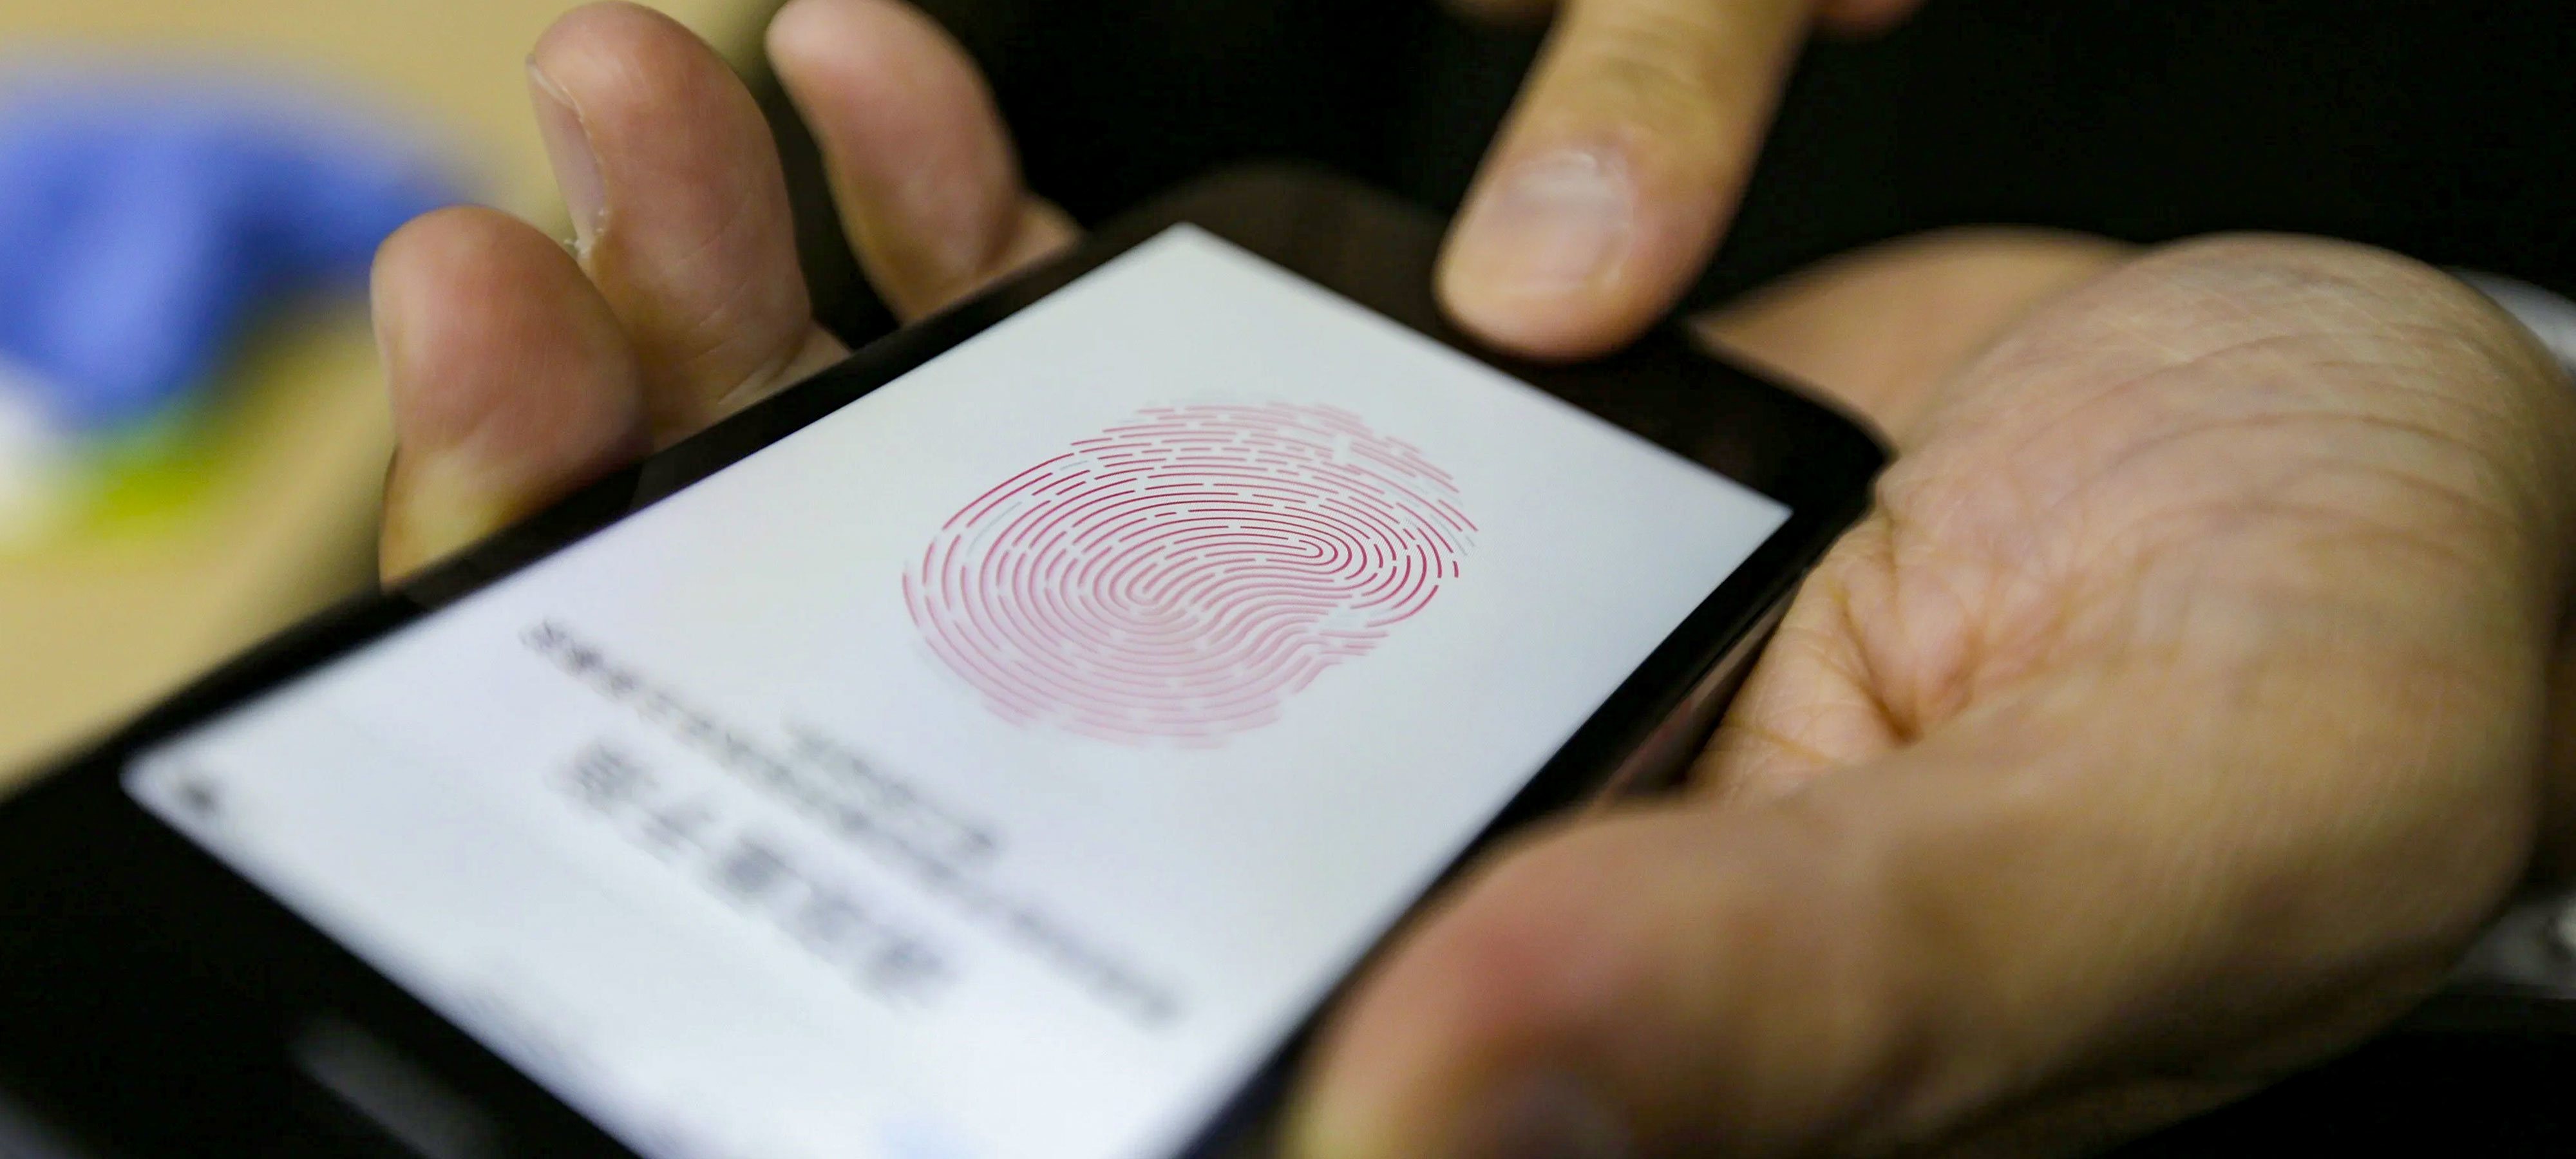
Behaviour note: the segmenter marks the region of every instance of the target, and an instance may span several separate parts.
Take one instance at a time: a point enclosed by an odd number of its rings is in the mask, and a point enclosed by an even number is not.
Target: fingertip
[[[896,0],[794,0],[773,19],[767,40],[772,64],[821,146],[847,233],[872,281],[899,314],[910,319],[938,308],[1072,235],[1058,214],[1032,214],[1009,137],[988,86],[963,48],[932,18]]]
[[[833,158],[873,173],[883,165],[908,160],[890,146],[948,145],[938,159],[980,163],[989,179],[1015,176],[989,90],[966,52],[936,20],[901,0],[792,0],[773,17],[766,35],[766,49],[782,80],[809,114],[859,138],[854,143],[878,148]],[[1009,203],[985,207],[997,216]],[[948,189],[948,196],[985,191]]]
[[[1605,0],[1570,7],[1551,34],[1502,133],[1473,184],[1443,254],[1440,287],[1445,306],[1464,329],[1526,357],[1560,360],[1600,355],[1631,340],[1672,307],[1717,243],[1756,155],[1779,84],[1805,23],[1805,6],[1780,0],[1710,5],[1699,0]]]
[[[371,280],[376,327],[396,437],[397,460],[389,476],[381,559],[388,575],[400,574],[481,536],[644,449],[643,409],[634,361],[614,317],[561,245],[527,224],[485,207],[459,206],[435,211],[402,227],[381,246]]]
[[[530,59],[541,64],[549,75],[595,80],[602,69],[650,70],[657,64],[668,64],[675,47],[685,41],[694,41],[696,36],[667,14],[632,0],[594,0],[564,12],[547,27],[531,50]]]
[[[1503,352],[1543,362],[1573,362],[1609,353],[1631,342],[1654,317],[1598,292],[1549,294],[1524,291],[1494,270],[1509,260],[1478,252],[1482,246],[1453,244],[1442,256],[1435,280],[1440,303],[1450,320],[1476,339]]]
[[[596,158],[606,195],[628,221],[623,245],[703,244],[684,227],[718,215],[758,217],[735,225],[759,235],[748,240],[769,248],[785,208],[783,182],[762,115],[747,88],[725,60],[693,31],[663,12],[624,0],[600,0],[566,12],[545,30],[528,56],[529,67],[559,99],[576,107]],[[731,249],[755,248],[738,241]]]
[[[564,381],[581,388],[623,385],[627,360],[618,323],[559,242],[508,214],[482,206],[460,205],[435,210],[402,226],[381,245],[371,277],[372,302],[400,434],[444,445],[463,443],[490,425],[496,404],[528,409],[550,401],[586,404],[580,415],[605,402],[622,418],[625,402],[612,390],[548,391],[547,382]],[[514,380],[512,373],[580,371],[572,375]]]
[[[879,27],[896,29],[900,34],[945,36],[934,20],[909,5],[893,0],[790,0],[774,14],[766,34],[766,46],[774,62],[792,62],[800,64],[831,63],[831,49],[853,43],[869,47],[870,41],[848,42],[851,31]]]
[[[605,227],[589,240],[583,262],[627,331],[640,359],[657,437],[669,441],[690,434],[722,414],[721,401],[764,390],[808,342],[813,323],[783,171],[766,117],[730,64],[697,35],[669,16],[632,3],[592,4],[562,16],[539,41],[531,62],[573,105],[597,166]]]
[[[1547,361],[1575,360],[1605,354],[1629,343],[1668,310],[1714,241],[1725,190],[1668,181],[1642,182],[1622,147],[1571,147],[1500,158],[1474,191],[1444,245],[1437,273],[1438,296],[1453,321],[1483,341],[1516,354]]]
[[[989,88],[963,47],[937,20],[901,0],[792,0],[773,17],[766,36],[767,52],[794,96],[813,103],[809,113],[856,132],[873,131],[866,144],[894,144],[886,138],[944,130],[954,150],[940,153],[942,159],[968,158],[989,166],[1012,161],[1003,138]],[[836,159],[859,163],[900,161],[900,156],[871,153]],[[1010,165],[1004,164],[990,176],[1012,176]]]
[[[528,71],[548,95],[575,109],[594,142],[613,142],[657,121],[669,121],[671,111],[704,87],[696,78],[705,70],[699,56],[713,56],[696,35],[667,14],[628,0],[596,0],[561,14],[542,32],[527,56]],[[617,162],[614,147],[603,162]]]

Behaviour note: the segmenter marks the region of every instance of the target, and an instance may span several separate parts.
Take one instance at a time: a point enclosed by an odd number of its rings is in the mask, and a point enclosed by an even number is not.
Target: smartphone
[[[1499,833],[1614,790],[1647,788],[1692,751],[1802,575],[1864,509],[1886,451],[1860,424],[1662,328],[1616,356],[1576,367],[1522,364],[1481,349],[1443,322],[1430,294],[1436,220],[1330,175],[1264,167],[1209,178],[1106,227],[1075,253],[861,350],[844,363],[593,486],[419,578],[326,614],[227,666],[0,806],[0,1130],[62,1155],[1006,1159],[1161,1159],[1218,1154],[1258,1135],[1311,1021],[1406,914]]]

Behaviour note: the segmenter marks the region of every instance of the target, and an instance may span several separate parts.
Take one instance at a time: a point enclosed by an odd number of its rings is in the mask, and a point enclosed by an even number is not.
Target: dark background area
[[[1688,304],[1700,306],[1855,245],[1948,225],[2003,222],[2064,227],[2147,244],[2221,230],[2289,230],[2367,241],[2430,261],[2510,274],[2568,293],[2576,287],[2576,9],[2554,0],[2521,3],[2343,0],[1932,0],[1913,22],[1882,38],[1812,44],[1794,78],[1736,226]],[[1323,161],[1445,212],[1454,208],[1542,33],[1467,25],[1420,0],[926,0],[985,66],[1020,141],[1031,186],[1089,223],[1229,160],[1284,156]],[[2119,1151],[2120,1159],[2297,1154],[2567,1155],[2576,1152],[2576,1040],[2532,1032],[2393,1036],[2252,1099]],[[892,325],[861,282],[832,222],[810,150],[775,96],[820,312],[838,331],[861,340]]]

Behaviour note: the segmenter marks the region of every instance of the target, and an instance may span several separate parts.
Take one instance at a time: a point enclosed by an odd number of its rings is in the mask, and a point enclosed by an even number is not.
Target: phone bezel
[[[1441,231],[1429,215],[1343,180],[1306,169],[1271,166],[1238,170],[1190,186],[1106,227],[1073,253],[865,348],[846,361],[635,465],[607,475],[522,523],[393,589],[352,601],[270,641],[172,698],[0,807],[0,911],[18,936],[0,941],[0,987],[41,988],[49,997],[0,1011],[0,1083],[65,1132],[135,1155],[249,1153],[263,1137],[251,1109],[315,1096],[288,1058],[316,1025],[359,1026],[451,1088],[462,1115],[483,1117],[509,1141],[495,1154],[632,1154],[532,1079],[139,807],[119,781],[130,755],[457,600],[754,452],[954,347],[1174,224],[1187,222],[1787,504],[1790,519],[1699,605],[1538,772],[1450,870],[1511,828],[1581,799],[1682,702],[1703,673],[1787,598],[1806,570],[1863,510],[1886,453],[1867,429],[1814,399],[1707,354],[1676,326],[1664,326],[1616,356],[1575,367],[1505,358],[1468,340],[1436,308],[1429,278]],[[1281,1084],[1309,1017],[1184,1155],[1214,1154],[1258,1124]]]

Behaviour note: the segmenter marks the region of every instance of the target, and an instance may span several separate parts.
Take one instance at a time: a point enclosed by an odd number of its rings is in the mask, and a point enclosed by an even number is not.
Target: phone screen
[[[853,403],[574,545],[137,757],[124,782],[139,802],[646,1156],[1157,1159],[1184,1145],[1634,668],[1789,516],[1786,507],[1188,226],[1176,226]]]

